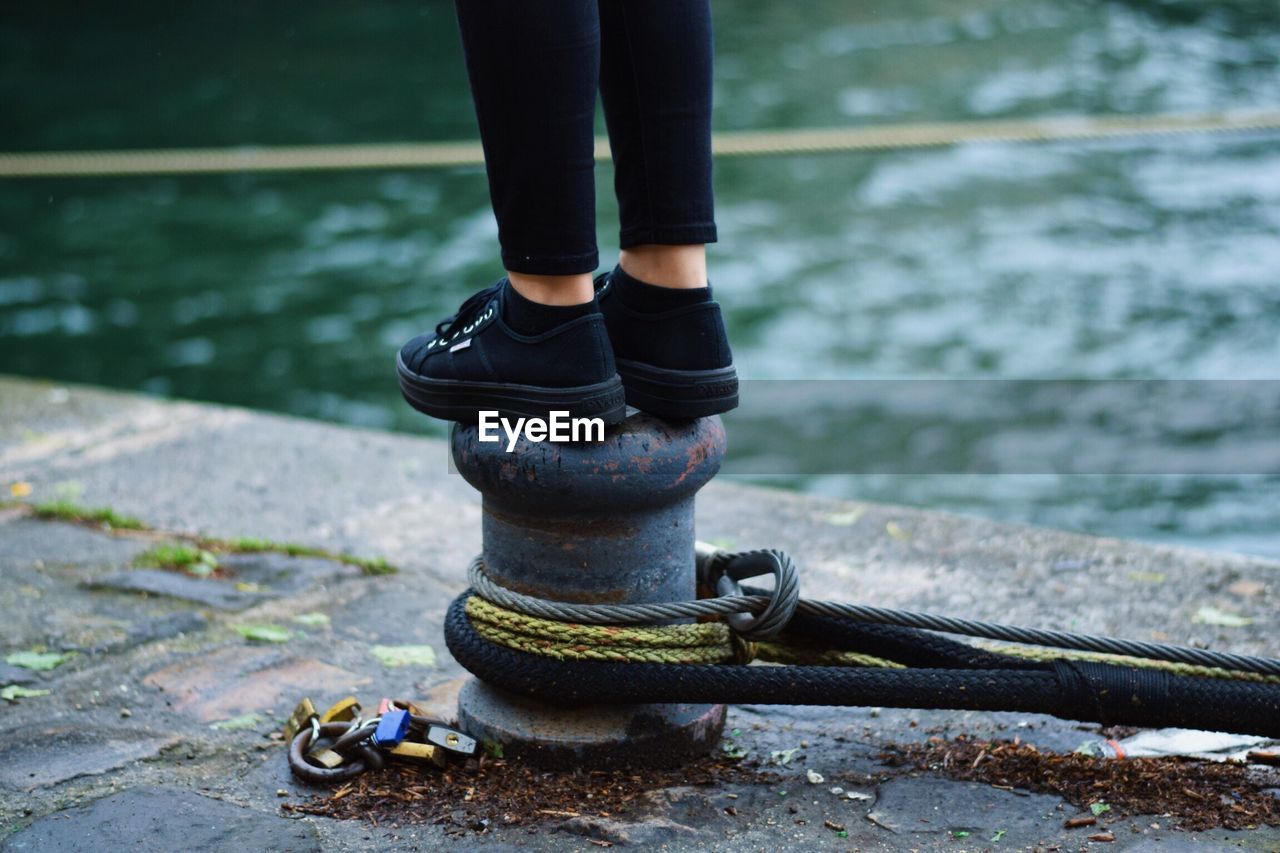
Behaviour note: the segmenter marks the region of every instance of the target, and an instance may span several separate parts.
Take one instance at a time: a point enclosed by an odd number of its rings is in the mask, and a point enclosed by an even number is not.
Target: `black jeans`
[[[593,272],[599,264],[595,227],[594,156],[594,107],[597,87],[601,93],[614,164],[622,249],[641,244],[695,244],[715,242],[710,149],[712,38],[709,0],[454,0],[475,104],[504,265],[508,270],[533,274],[561,275]]]

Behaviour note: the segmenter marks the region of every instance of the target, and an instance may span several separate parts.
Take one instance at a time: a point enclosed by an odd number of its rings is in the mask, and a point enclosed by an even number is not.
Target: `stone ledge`
[[[440,830],[425,826],[395,830],[309,819],[302,823],[276,818],[281,788],[290,800],[309,794],[289,777],[279,745],[267,737],[302,691],[329,702],[356,686],[370,702],[382,694],[425,698],[446,709],[464,674],[445,652],[440,624],[448,600],[465,586],[465,566],[479,546],[479,498],[448,466],[444,442],[212,406],[0,377],[0,488],[27,481],[37,502],[73,492],[77,504],[110,507],[164,529],[295,542],[387,560],[402,567],[400,574],[375,578],[320,565],[296,583],[264,570],[259,595],[238,611],[223,611],[217,601],[89,589],[84,584],[133,571],[131,561],[147,543],[84,528],[0,514],[0,609],[15,616],[0,626],[5,651],[77,641],[80,653],[50,673],[21,673],[24,686],[52,691],[5,708],[0,739],[26,743],[31,730],[50,733],[16,760],[1,784],[22,792],[0,798],[0,822],[21,828],[8,847],[45,837],[51,812],[125,789],[174,791],[196,786],[248,806],[243,839],[255,847],[259,821],[301,831],[300,847],[357,848],[372,840],[390,849],[440,843]],[[699,536],[740,548],[779,546],[797,557],[805,594],[1045,626],[1208,645],[1249,653],[1280,654],[1280,563],[1257,558],[1147,545],[892,506],[827,500],[720,481],[708,487],[699,499]],[[825,819],[849,827],[846,844],[865,849],[951,849],[956,841],[934,824],[915,826],[935,803],[951,801],[972,832],[1007,829],[1001,847],[1083,841],[1044,815],[1043,799],[1006,796],[931,777],[906,777],[883,783],[873,803],[847,803],[817,796],[786,802],[768,785],[659,798],[647,825],[588,819],[534,836],[497,827],[473,840],[552,848],[598,840],[764,847],[831,843]],[[871,774],[878,744],[962,732],[986,737],[1018,735],[1046,748],[1071,749],[1097,729],[1034,715],[789,707],[738,707],[729,713],[741,745],[757,756],[798,748],[794,763],[776,768],[792,792],[808,794],[803,772]],[[437,665],[388,668],[370,650],[374,644],[428,644],[440,652]],[[274,622],[290,628],[285,646],[252,646],[231,630],[239,622]],[[1143,845],[1190,838],[1136,819],[1116,826]],[[1246,834],[1211,833],[1195,836],[1199,843],[1280,845],[1277,830]],[[1196,623],[1195,612],[1207,604],[1253,620],[1238,629]],[[702,825],[689,817],[711,808],[739,813]],[[97,825],[93,805],[66,815],[77,826]],[[290,620],[301,612],[325,614],[328,623],[304,626]],[[109,732],[102,749],[84,747],[85,732]]]

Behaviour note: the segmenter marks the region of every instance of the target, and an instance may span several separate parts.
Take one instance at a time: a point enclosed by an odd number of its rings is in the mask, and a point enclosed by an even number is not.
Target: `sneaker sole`
[[[660,368],[639,362],[617,359],[616,364],[626,395],[627,404],[655,416],[674,419],[691,419],[724,413],[737,407],[739,400],[739,388],[736,370],[733,366],[709,370],[677,370]]]
[[[439,380],[421,376],[408,369],[397,354],[397,372],[400,388],[405,400],[416,410],[432,417],[467,423],[478,422],[480,410],[498,411],[500,416],[548,418],[551,411],[568,412],[568,417],[601,418],[606,425],[620,424],[626,418],[626,399],[621,379],[617,375],[603,382],[589,385],[563,388],[476,381]]]

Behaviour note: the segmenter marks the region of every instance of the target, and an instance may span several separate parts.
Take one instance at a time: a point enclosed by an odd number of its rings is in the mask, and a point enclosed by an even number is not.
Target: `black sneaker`
[[[503,321],[504,290],[510,286],[506,278],[467,299],[456,314],[437,325],[435,332],[412,338],[397,356],[398,381],[406,401],[418,411],[440,419],[475,422],[480,410],[494,410],[505,416],[548,418],[550,411],[567,411],[570,417],[599,417],[608,425],[620,423],[625,417],[625,402],[602,315],[597,310],[572,319],[542,334],[527,336],[517,333]]]
[[[726,412],[738,406],[738,382],[719,304],[711,300],[710,288],[699,292],[682,291],[678,299],[686,304],[664,310],[641,310],[634,305],[642,299],[628,300],[628,294],[653,296],[657,288],[625,277],[620,268],[595,278],[596,294],[612,343],[615,362],[625,390],[627,404],[656,416],[675,419],[691,419]],[[645,295],[641,288],[652,289]]]

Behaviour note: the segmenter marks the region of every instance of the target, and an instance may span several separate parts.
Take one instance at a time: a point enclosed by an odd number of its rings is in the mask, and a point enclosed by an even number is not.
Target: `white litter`
[[[1087,755],[1110,758],[1128,758],[1166,756],[1185,756],[1216,761],[1245,760],[1249,751],[1253,748],[1279,742],[1272,738],[1177,728],[1167,728],[1145,731],[1121,740],[1091,740],[1082,744],[1074,751]]]

